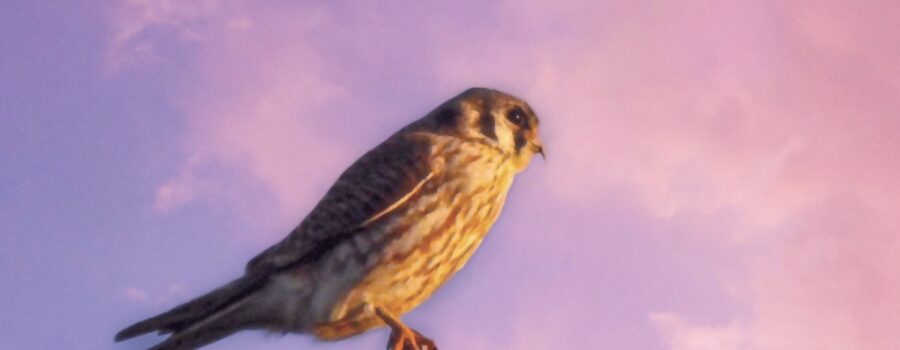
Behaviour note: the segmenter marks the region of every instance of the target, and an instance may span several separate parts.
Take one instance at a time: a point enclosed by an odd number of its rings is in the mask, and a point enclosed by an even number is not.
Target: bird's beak
[[[533,142],[531,147],[534,153],[539,153],[542,157],[542,159],[546,160],[546,156],[545,155],[542,143],[540,140],[541,139],[537,139]]]

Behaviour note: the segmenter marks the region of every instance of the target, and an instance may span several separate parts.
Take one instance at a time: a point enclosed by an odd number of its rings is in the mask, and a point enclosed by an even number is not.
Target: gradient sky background
[[[468,86],[492,86],[526,98],[540,114],[548,161],[537,161],[517,179],[502,217],[465,270],[405,320],[449,349],[594,349],[900,349],[900,1],[567,1],[563,6],[550,1],[357,2],[311,1],[132,0],[63,2],[7,1],[0,20],[0,349],[142,349],[160,340],[152,336],[114,345],[113,333],[130,323],[165,310],[237,276],[248,259],[283,236],[308,211],[347,164],[390,134]],[[318,344],[309,337],[246,332],[215,344],[211,349],[383,349],[388,331],[380,330],[347,341]]]

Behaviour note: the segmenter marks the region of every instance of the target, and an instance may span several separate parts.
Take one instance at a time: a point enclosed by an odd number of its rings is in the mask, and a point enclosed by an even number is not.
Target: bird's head
[[[444,132],[475,141],[488,143],[507,155],[517,172],[525,169],[535,154],[544,155],[543,145],[538,132],[539,122],[535,113],[527,103],[516,97],[496,90],[485,88],[470,88],[440,106],[424,118],[434,127]]]

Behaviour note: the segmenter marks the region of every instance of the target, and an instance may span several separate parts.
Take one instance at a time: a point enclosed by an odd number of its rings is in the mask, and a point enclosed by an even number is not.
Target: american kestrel
[[[278,332],[307,333],[328,341],[346,338],[385,324],[391,328],[388,350],[435,350],[434,342],[400,322],[400,316],[421,304],[464,265],[499,216],[514,177],[526,168],[535,154],[543,154],[536,115],[527,103],[509,94],[486,88],[471,88],[448,100],[422,118],[410,124],[361,157],[343,173],[314,208],[288,236],[251,260],[241,278],[162,314],[137,323],[116,334],[117,342],[153,331],[172,335],[151,350],[198,348],[245,329],[264,329]]]

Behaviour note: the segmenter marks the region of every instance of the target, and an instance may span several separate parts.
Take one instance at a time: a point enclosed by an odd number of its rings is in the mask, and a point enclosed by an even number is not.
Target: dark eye
[[[515,107],[508,112],[506,116],[509,121],[516,125],[522,125],[526,123],[526,115],[524,111],[519,107]]]

